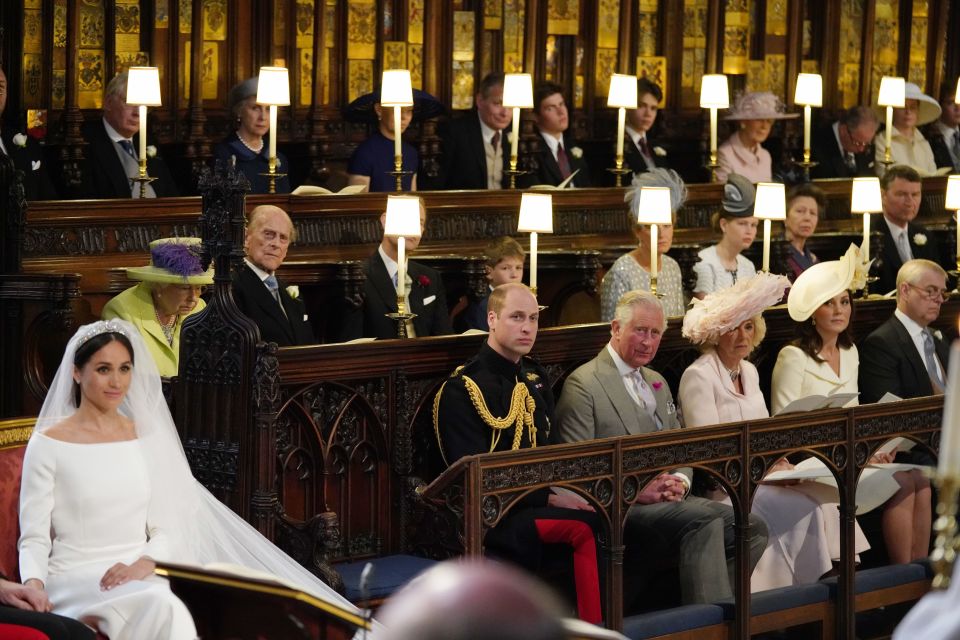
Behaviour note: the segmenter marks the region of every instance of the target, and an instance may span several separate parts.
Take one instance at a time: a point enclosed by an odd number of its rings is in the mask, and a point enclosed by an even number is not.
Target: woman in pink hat
[[[718,162],[720,166],[717,172],[717,181],[724,182],[730,173],[736,173],[744,176],[754,183],[761,182],[768,182],[772,180],[772,159],[770,153],[760,145],[769,137],[774,121],[798,117],[798,114],[785,114],[782,102],[771,92],[751,92],[740,96],[726,119],[730,121],[739,122],[739,127],[718,149]]]

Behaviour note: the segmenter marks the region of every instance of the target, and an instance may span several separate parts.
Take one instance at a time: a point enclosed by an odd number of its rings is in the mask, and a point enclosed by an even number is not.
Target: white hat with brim
[[[918,101],[918,111],[917,126],[921,126],[935,121],[940,117],[942,110],[940,104],[932,97],[925,94],[920,90],[919,86],[914,83],[907,82],[905,85],[905,100],[913,99]],[[884,122],[886,115],[886,107],[875,105],[874,110],[877,114],[880,122]]]
[[[151,264],[144,267],[135,267],[126,269],[127,276],[134,280],[164,284],[174,284],[200,286],[212,284],[214,273],[212,266],[203,271],[199,255],[201,238],[186,237],[188,238],[165,238],[156,240],[150,243],[151,255]]]
[[[724,118],[731,121],[744,120],[773,120],[792,119],[800,116],[796,113],[786,113],[782,103],[772,92],[749,92],[738,97],[733,107]]]
[[[851,289],[860,259],[859,248],[852,244],[839,260],[822,262],[814,265],[802,272],[793,283],[788,295],[787,306],[790,317],[797,322],[803,322],[809,319],[821,305],[843,292]]]

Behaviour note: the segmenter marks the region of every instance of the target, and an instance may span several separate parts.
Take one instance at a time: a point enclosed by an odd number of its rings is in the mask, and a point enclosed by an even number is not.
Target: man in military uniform
[[[533,447],[547,443],[554,410],[554,401],[546,371],[526,356],[532,348],[537,334],[539,311],[537,300],[525,285],[518,283],[500,285],[491,293],[488,304],[489,337],[476,356],[456,371],[440,390],[434,408],[434,425],[441,454],[446,464],[451,464],[463,456]],[[561,544],[572,548],[579,618],[596,623],[601,621],[596,533],[599,528],[599,520],[593,509],[584,499],[569,491],[553,488],[533,492],[514,505],[497,526],[487,532],[484,542],[488,553],[508,558],[534,571],[541,567],[543,544]]]

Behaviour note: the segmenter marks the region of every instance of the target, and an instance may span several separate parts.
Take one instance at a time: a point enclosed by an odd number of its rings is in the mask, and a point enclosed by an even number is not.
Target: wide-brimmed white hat
[[[870,263],[862,263],[859,248],[855,245],[851,244],[846,253],[839,260],[822,262],[814,265],[802,272],[795,281],[788,294],[787,306],[790,317],[795,321],[800,322],[808,320],[821,305],[844,291],[861,289],[865,283],[866,270]]]
[[[214,273],[212,266],[204,271],[200,255],[202,239],[193,237],[184,238],[163,238],[150,242],[151,260],[149,266],[128,268],[126,271],[129,279],[166,284],[203,285],[212,284]]]
[[[933,122],[939,118],[942,110],[940,105],[934,98],[923,93],[917,84],[909,82],[905,83],[905,100],[913,99],[918,101],[918,113],[917,126],[921,126]],[[874,109],[878,116],[880,122],[884,122],[886,111],[886,107],[875,105]]]
[[[750,92],[739,96],[736,100],[734,106],[725,117],[726,120],[772,120],[791,119],[800,116],[796,113],[786,113],[783,103],[772,92]]]

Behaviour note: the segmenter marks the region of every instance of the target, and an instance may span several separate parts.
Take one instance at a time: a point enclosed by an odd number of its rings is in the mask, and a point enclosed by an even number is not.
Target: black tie
[[[953,137],[953,153],[955,161],[954,163],[957,170],[960,171],[960,128],[954,132]]]
[[[138,160],[137,156],[134,150],[133,143],[129,140],[123,139],[118,141],[118,143],[128,155],[130,155],[133,159]]]
[[[564,149],[562,144],[559,144],[557,150],[557,161],[563,180],[570,176],[571,170],[569,159]]]
[[[500,132],[496,131],[492,137],[490,141],[493,149],[496,153],[500,139]]]

